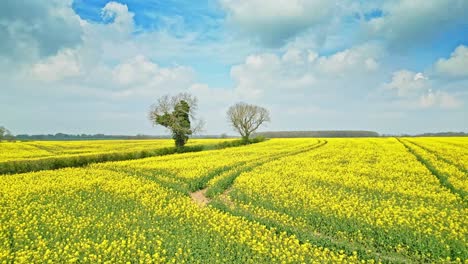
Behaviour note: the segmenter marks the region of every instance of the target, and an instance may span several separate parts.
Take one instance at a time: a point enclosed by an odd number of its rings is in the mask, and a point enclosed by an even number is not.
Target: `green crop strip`
[[[436,169],[434,165],[429,161],[417,153],[407,144],[400,139],[396,138],[401,144],[403,144],[408,151],[409,152],[416,157],[417,160],[421,163],[439,180],[440,184],[449,190],[453,193],[460,196],[466,203],[468,201],[464,198],[466,198],[467,194],[468,193],[464,191],[456,188],[450,183],[448,175],[445,174]]]
[[[437,157],[437,159],[444,161],[444,162],[456,167],[461,171],[465,173],[466,174],[468,174],[468,170],[460,165],[455,163],[450,160],[443,157],[439,153],[424,146],[423,146],[420,144],[410,140],[406,140],[406,141],[411,143],[430,153],[431,153]]]
[[[235,171],[228,174],[219,180],[213,185],[208,187],[206,194],[208,197],[213,198],[218,195],[226,191],[234,182],[237,177],[243,173],[251,171],[256,168],[273,160],[281,158],[300,154],[306,152],[310,151],[323,146],[327,144],[326,140],[320,141],[318,143],[300,150],[292,151],[275,155],[247,164],[243,164],[237,167],[234,167]]]
[[[308,225],[307,230],[314,230],[321,235],[313,236],[308,233],[290,226],[284,225],[284,229],[277,225],[267,225],[268,221],[263,220],[265,225],[271,228],[276,228],[289,234],[297,237],[303,242],[316,242],[325,247],[331,247],[337,250],[345,250],[347,254],[353,251],[358,251],[359,255],[369,256],[371,258],[375,258],[379,256],[383,258],[393,259],[392,263],[398,259],[407,259],[415,263],[429,261],[428,256],[437,257],[442,257],[448,255],[454,258],[459,257],[468,258],[468,252],[462,242],[455,240],[447,241],[450,245],[449,249],[445,248],[434,235],[427,234],[423,235],[415,233],[409,228],[400,227],[396,229],[382,229],[369,224],[364,223],[357,219],[349,218],[343,218],[335,216],[327,215],[317,212],[305,212],[287,208],[281,208],[269,201],[253,199],[247,195],[236,190],[229,193],[229,199],[236,201],[228,205],[225,201],[224,206],[220,206],[221,199],[214,200],[212,204],[219,209],[253,219],[262,223],[262,217],[256,216],[254,212],[244,213],[234,205],[239,202],[279,213],[294,219],[302,219]],[[410,247],[406,250],[406,254],[396,254],[393,247],[403,242]],[[342,243],[339,241],[355,241],[352,243]],[[344,233],[344,237],[337,236],[337,233]]]
[[[289,235],[297,237],[301,243],[311,243],[315,245],[319,245],[325,247],[338,251],[343,250],[347,255],[358,254],[363,259],[372,259],[376,261],[382,261],[385,263],[416,263],[418,260],[413,257],[415,256],[407,256],[398,253],[380,249],[368,244],[361,244],[356,241],[351,241],[344,239],[335,237],[317,232],[320,230],[311,225],[302,227],[292,226],[278,220],[257,215],[253,210],[249,210],[243,209],[238,206],[239,201],[234,202],[230,202],[231,206],[219,199],[210,203],[213,207],[236,216],[241,216],[250,221],[257,222],[266,226],[274,230],[278,233],[285,232]],[[284,216],[291,217],[288,215],[283,213]],[[300,218],[291,218],[296,220]]]

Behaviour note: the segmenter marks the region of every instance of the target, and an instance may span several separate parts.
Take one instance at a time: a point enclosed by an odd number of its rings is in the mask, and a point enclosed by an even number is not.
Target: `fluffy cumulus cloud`
[[[421,72],[416,73],[408,70],[401,70],[393,73],[392,80],[388,83],[384,84],[384,89],[394,91],[395,93],[402,101],[407,108],[431,108],[454,109],[459,108],[463,105],[462,101],[456,98],[456,96],[448,92],[441,90],[437,90],[433,91],[434,87],[444,86],[444,84],[435,80],[431,80]]]
[[[429,91],[421,96],[419,100],[419,105],[424,108],[429,108],[434,106],[443,108],[448,109],[458,108],[462,106],[463,103],[458,99],[452,95],[448,94],[447,92],[439,91],[434,92],[430,89]]]
[[[160,95],[188,91],[197,96],[200,102],[200,114],[207,122],[205,133],[231,132],[225,120],[225,113],[229,105],[241,101],[262,105],[271,110],[273,119],[269,130],[301,129],[373,129],[394,132],[387,119],[396,120],[419,111],[450,111],[457,125],[457,116],[466,113],[468,74],[468,49],[465,44],[429,61],[426,66],[402,66],[385,44],[430,35],[441,28],[437,25],[431,30],[428,16],[444,25],[466,20],[459,15],[467,1],[454,1],[450,7],[444,9],[443,1],[419,1],[399,0],[391,3],[353,4],[346,13],[341,6],[348,1],[294,0],[290,1],[242,0],[220,0],[225,15],[217,23],[206,36],[204,32],[186,32],[179,28],[176,35],[166,28],[148,29],[137,23],[140,10],[114,1],[103,3],[95,20],[84,20],[71,9],[71,0],[38,1],[34,0],[16,1],[7,0],[0,3],[0,111],[16,113],[3,117],[2,122],[16,133],[51,133],[59,131],[77,133],[163,133],[154,129],[146,119],[148,107]],[[348,42],[349,34],[356,31],[355,26],[363,25],[374,34],[366,41]],[[327,36],[330,48],[324,49],[314,43],[336,22],[334,30],[345,28],[350,32],[333,32],[339,37]],[[343,21],[355,21],[354,12],[360,11],[364,17],[373,10],[383,11],[350,26]],[[246,34],[248,38],[239,38],[231,32],[233,26]],[[264,44],[252,41],[251,37],[260,39]],[[313,121],[304,122],[304,116]]]
[[[319,68],[324,72],[334,74],[340,75],[347,74],[355,72],[370,72],[378,70],[379,65],[377,61],[378,57],[380,57],[380,49],[378,46],[366,45],[362,46],[358,46],[351,49],[347,49],[343,51],[338,52],[328,57],[322,57],[318,59]]]
[[[309,50],[289,49],[281,55],[277,55],[272,53],[265,53],[248,56],[243,64],[236,65],[231,70],[231,77],[236,83],[236,91],[245,96],[249,96],[253,98],[267,95],[273,91],[277,91],[285,93],[301,93],[319,88],[327,88],[332,89],[332,86],[339,84],[346,85],[346,82],[360,76],[371,74],[377,70],[379,66],[378,61],[380,55],[376,52],[378,48],[369,45],[365,45],[337,52],[328,56],[319,56],[316,52]]]
[[[418,0],[372,1],[356,1],[340,0],[336,1],[310,0],[273,1],[263,0],[220,0],[221,6],[226,11],[228,23],[249,37],[258,39],[269,46],[279,46],[293,41],[306,42],[325,49],[330,48],[342,47],[346,45],[365,42],[371,39],[382,41],[393,49],[397,50],[420,45],[438,38],[446,31],[463,28],[468,22],[465,12],[468,8],[468,2],[464,0],[436,0],[432,1]],[[454,35],[460,39],[464,38]]]
[[[117,83],[124,85],[135,84],[139,84],[149,82],[153,77],[158,75],[159,66],[154,63],[150,61],[142,55],[140,55],[127,61],[123,62],[115,67],[113,71],[113,77]]]
[[[185,90],[194,83],[194,71],[189,67],[182,66],[166,67],[161,67],[157,64],[151,61],[143,55],[137,55],[137,56],[119,64],[112,70],[112,79],[117,86],[123,88],[116,94],[119,96],[156,96],[159,94]]]
[[[284,41],[309,28],[328,20],[336,7],[334,1],[318,0],[282,0],[278,1],[260,0],[222,0],[221,5],[227,12],[229,21],[239,27],[241,31],[255,36],[265,43],[271,45],[276,45],[283,44]]]
[[[53,0],[49,1],[33,0],[18,1],[14,0],[5,0],[0,2],[0,56],[15,62],[19,60],[29,60],[53,55],[63,48],[71,48],[80,44],[82,31],[79,18],[70,7],[71,5],[71,0]]]
[[[135,27],[133,16],[126,5],[115,2],[108,2],[102,9],[101,15],[104,23],[82,20],[72,9],[69,1],[49,1],[45,3],[38,1],[9,1],[0,3],[5,8],[0,8],[0,30],[2,37],[0,44],[0,79],[2,80],[0,102],[2,111],[14,111],[16,116],[6,116],[3,121],[25,132],[35,128],[37,132],[58,132],[80,132],[85,122],[88,126],[88,132],[98,132],[111,127],[120,132],[118,123],[127,122],[134,125],[135,129],[123,128],[134,133],[140,133],[136,119],[146,131],[152,130],[146,118],[146,110],[156,97],[166,93],[185,91],[194,84],[194,72],[191,67],[176,65],[162,66],[151,58],[152,52],[146,52],[146,46],[157,41],[160,35],[149,33],[140,37],[149,39],[144,46],[134,35]],[[31,120],[31,109],[42,112],[35,120]],[[64,122],[65,115],[73,116],[74,122]],[[121,121],[108,116],[122,117]],[[22,112],[16,108],[23,104]],[[15,47],[3,47],[9,43]],[[20,12],[21,7],[25,9],[24,14]],[[33,13],[31,7],[38,7]],[[22,63],[16,63],[20,58]],[[15,52],[23,54],[17,56]]]
[[[20,77],[26,81],[31,80],[30,86],[34,85],[36,81],[44,82],[50,87],[63,87],[63,89],[55,89],[67,94],[70,88],[92,91],[105,97],[116,98],[142,96],[155,96],[160,93],[184,90],[193,83],[194,73],[190,67],[182,66],[174,66],[162,67],[145,55],[140,53],[139,43],[133,40],[132,36],[135,29],[133,18],[134,14],[129,11],[126,5],[115,2],[109,2],[102,8],[101,15],[105,23],[94,23],[80,20],[80,29],[82,42],[73,47],[64,47],[49,55],[31,62],[20,67]],[[56,10],[49,10],[49,12],[56,12]]]
[[[424,74],[420,72],[418,73],[406,70],[401,70],[393,73],[391,82],[385,84],[385,88],[396,91],[396,94],[401,97],[412,96],[421,93],[422,90],[429,88],[429,83],[428,78],[424,76]]]
[[[468,78],[468,47],[463,45],[459,45],[455,50],[448,59],[443,58],[438,60],[435,66],[436,70],[440,73],[446,75],[450,77],[455,77]]]
[[[133,18],[135,13],[129,12],[127,5],[114,2],[108,2],[102,9],[101,15],[104,20],[112,22],[112,26],[116,28],[124,33],[131,33],[134,28],[134,22]]]
[[[369,109],[375,104],[367,95],[379,86],[382,80],[381,65],[382,54],[378,52],[380,48],[373,45],[362,45],[325,55],[321,55],[313,50],[291,48],[279,53],[258,53],[247,56],[244,62],[231,68],[231,77],[234,82],[233,94],[240,100],[255,103],[266,107],[271,110],[273,119],[268,129],[274,130],[341,129],[357,129],[361,128],[372,129],[364,122],[369,114]],[[336,125],[336,120],[340,120],[340,126]],[[361,117],[358,122],[356,119],[357,115]],[[303,121],[306,116],[308,121]]]
[[[39,62],[32,65],[31,70],[32,78],[43,81],[54,81],[61,80],[66,78],[73,77],[80,75],[81,71],[81,65],[76,50],[67,49],[63,49],[58,52],[58,54],[47,58]]]
[[[142,55],[137,55],[137,56],[119,64],[113,69],[113,77],[116,82],[122,85],[140,85],[138,84],[157,82],[163,80],[176,80],[182,76],[192,76],[193,72],[189,67],[178,66],[171,68],[167,68],[161,67],[144,56]]]
[[[382,15],[371,18],[365,25],[371,34],[384,39],[389,42],[390,46],[400,48],[427,41],[437,36],[445,30],[468,23],[468,16],[465,15],[468,8],[468,1],[462,0],[435,0],[431,1],[421,0],[398,0],[396,1],[385,1],[380,8]]]

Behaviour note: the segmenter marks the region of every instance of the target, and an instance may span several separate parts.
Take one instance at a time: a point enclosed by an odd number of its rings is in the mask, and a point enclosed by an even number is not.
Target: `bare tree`
[[[197,98],[188,93],[181,93],[174,96],[167,95],[160,97],[157,101],[151,108],[149,114],[149,118],[154,125],[160,125],[165,127],[172,132],[171,133],[177,147],[183,147],[187,142],[190,135],[200,132],[203,126],[203,121],[197,120],[195,116],[198,104]]]
[[[231,106],[227,112],[227,117],[229,122],[235,130],[239,132],[242,137],[243,141],[248,141],[251,134],[255,131],[264,123],[270,121],[270,116],[268,110],[262,107],[254,105],[247,104],[242,102]]]

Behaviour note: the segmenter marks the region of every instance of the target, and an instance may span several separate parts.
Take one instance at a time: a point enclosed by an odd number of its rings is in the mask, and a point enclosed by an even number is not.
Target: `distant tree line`
[[[435,133],[426,133],[415,135],[415,137],[453,137],[468,136],[468,133],[460,132],[439,132]]]
[[[352,131],[345,130],[341,131],[282,131],[260,132],[253,134],[253,136],[262,136],[268,138],[289,138],[312,137],[326,137],[330,138],[337,137],[345,137],[343,138],[352,137],[461,137],[468,136],[468,133],[462,132],[445,132],[427,133],[411,135],[412,134],[384,134],[380,135],[379,133],[371,131]]]
[[[385,137],[463,137],[468,136],[468,133],[462,132],[434,132],[432,133],[412,134],[383,134],[380,136]]]
[[[116,135],[94,134],[73,134],[57,133],[55,134],[40,134],[34,135],[24,134],[20,134],[16,136],[16,140],[26,140],[24,141],[31,140],[103,140],[110,139],[108,140],[125,139],[146,139],[163,138],[163,136],[135,135],[137,136],[120,135]]]
[[[254,136],[263,136],[269,138],[291,138],[312,137],[325,137],[329,138],[338,137],[379,137],[379,134],[377,132],[369,131],[350,131],[345,130],[341,131],[286,131],[264,132],[259,132],[254,134]]]
[[[116,135],[94,134],[72,134],[58,133],[56,134],[38,134],[34,135],[24,134],[20,134],[14,137],[12,136],[15,140],[25,141],[42,140],[55,140],[59,141],[76,140],[117,140],[136,139],[134,140],[143,139],[169,139],[172,137],[169,135],[145,135],[141,134],[133,136],[131,135]],[[224,134],[219,135],[193,135],[192,138],[197,138],[201,139],[206,138],[234,138],[235,136]]]
[[[35,135],[21,134],[16,136],[17,141],[18,140],[80,140],[101,139],[121,139],[140,138],[139,134],[138,136],[111,135],[97,134],[72,134],[58,133],[56,134],[45,134]],[[141,136],[141,137],[145,137],[146,136]]]
[[[5,135],[2,140],[6,141],[17,140],[23,141],[42,140],[108,140],[141,139],[170,139],[171,135],[143,135],[143,134],[131,136],[132,135],[116,135],[94,134],[70,134],[58,133],[56,134],[38,134],[36,135],[22,134],[14,136],[10,134]],[[368,131],[363,131],[369,133],[358,133],[362,131],[276,131],[278,132],[260,132],[252,134],[254,137],[261,136],[269,138],[306,137],[378,137],[379,133]],[[415,135],[403,134],[396,135],[384,134],[380,135],[380,137],[448,137],[452,136],[455,137],[459,137],[468,136],[468,133],[460,132],[441,132],[439,133],[427,133]],[[199,139],[208,138],[234,138],[237,136],[231,135],[223,134],[219,135],[193,135],[190,137]]]

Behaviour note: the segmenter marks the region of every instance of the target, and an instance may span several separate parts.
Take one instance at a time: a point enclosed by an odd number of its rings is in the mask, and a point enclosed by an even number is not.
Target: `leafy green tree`
[[[2,126],[0,126],[0,142],[4,140],[12,140],[14,138],[9,130]]]
[[[4,137],[6,132],[6,128],[2,127],[0,127],[0,143],[2,141]]]
[[[150,119],[154,125],[160,125],[165,127],[170,130],[176,146],[179,148],[184,146],[187,142],[192,134],[199,132],[202,128],[203,122],[199,120],[196,120],[195,113],[197,106],[197,98],[187,93],[180,93],[180,94],[173,96],[166,95],[158,99],[156,103],[151,108],[149,115]],[[191,125],[196,124],[195,127]]]

